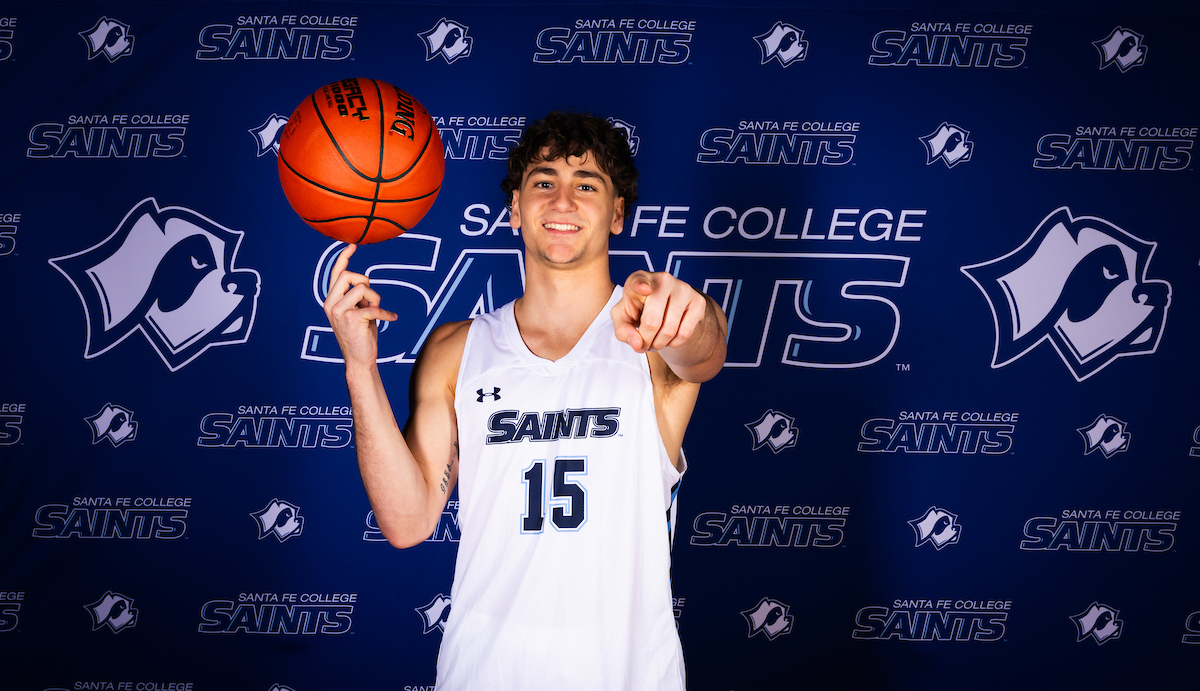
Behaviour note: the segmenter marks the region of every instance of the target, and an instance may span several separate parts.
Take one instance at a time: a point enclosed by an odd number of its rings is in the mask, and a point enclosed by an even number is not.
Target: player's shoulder
[[[467,321],[449,322],[440,325],[433,330],[423,345],[417,357],[417,366],[414,374],[418,376],[430,376],[444,380],[452,385],[456,378],[460,367],[471,322]]]
[[[465,346],[467,335],[473,320],[466,320],[444,323],[435,328],[430,334],[423,349],[428,348],[456,348],[460,353]]]

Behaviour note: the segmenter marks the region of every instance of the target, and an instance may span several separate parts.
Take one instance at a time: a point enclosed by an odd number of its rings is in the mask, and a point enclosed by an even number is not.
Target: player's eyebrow
[[[604,177],[599,173],[594,171],[582,169],[576,169],[573,173],[574,178],[594,179],[604,183]]]
[[[605,182],[604,178],[599,172],[585,169],[575,169],[572,173],[572,179],[580,179],[595,180],[603,184]],[[545,175],[549,177],[558,177],[558,171],[554,168],[550,166],[539,166],[530,169],[527,174],[527,178],[537,175]]]

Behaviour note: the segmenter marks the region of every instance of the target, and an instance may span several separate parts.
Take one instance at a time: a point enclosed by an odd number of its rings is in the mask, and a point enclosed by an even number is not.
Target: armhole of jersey
[[[461,400],[461,394],[466,368],[465,366],[468,361],[468,353],[472,346],[473,339],[477,337],[478,329],[473,328],[476,323],[474,319],[470,319],[467,327],[468,333],[464,343],[464,348],[456,376],[454,395],[454,401],[455,415],[458,416],[461,411],[459,409],[459,404]]]
[[[669,541],[669,548],[673,549],[674,542],[676,531],[678,507],[678,492],[683,478],[683,474],[687,468],[686,455],[681,447],[680,454],[680,458],[682,467],[679,471],[679,477],[670,489],[670,501],[666,512],[667,526]]]

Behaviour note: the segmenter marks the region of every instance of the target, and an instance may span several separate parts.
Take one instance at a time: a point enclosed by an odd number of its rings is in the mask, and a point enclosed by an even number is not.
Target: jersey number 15
[[[526,533],[541,533],[544,528],[546,508],[549,504],[551,511],[551,521],[557,530],[578,530],[586,522],[586,492],[583,486],[574,480],[575,476],[586,475],[586,458],[560,458],[554,460],[550,475],[551,492],[547,493],[546,459],[535,460],[521,475],[526,488],[526,509],[521,521],[521,532]]]

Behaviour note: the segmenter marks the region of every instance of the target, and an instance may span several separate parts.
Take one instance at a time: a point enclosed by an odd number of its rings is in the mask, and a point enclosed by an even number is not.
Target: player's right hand
[[[395,321],[399,315],[382,308],[380,295],[370,287],[368,278],[364,275],[347,270],[350,258],[356,250],[356,244],[349,244],[339,255],[332,269],[328,293],[323,306],[347,365],[374,365],[377,355],[377,320]]]

